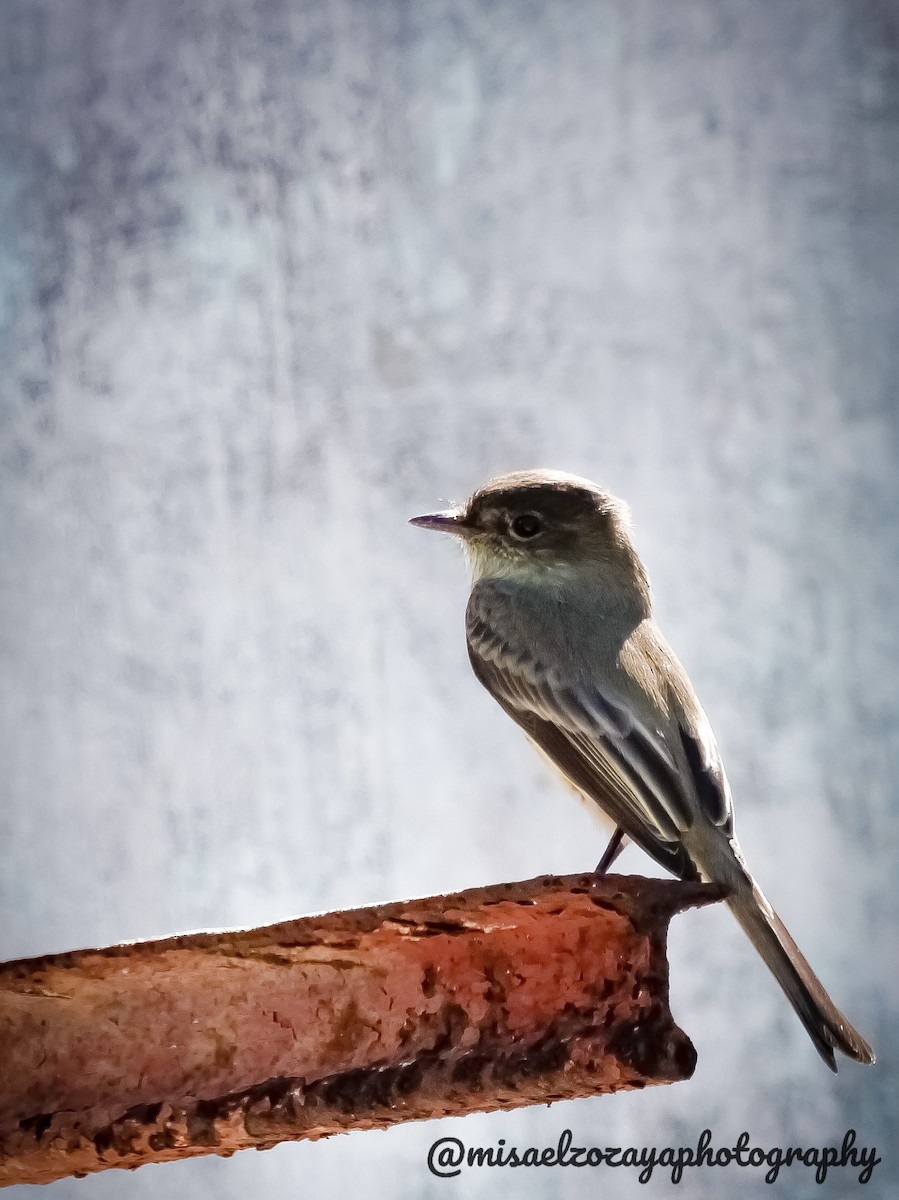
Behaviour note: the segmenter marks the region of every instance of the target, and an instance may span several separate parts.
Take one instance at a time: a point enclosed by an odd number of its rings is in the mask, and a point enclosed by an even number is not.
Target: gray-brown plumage
[[[834,1004],[751,876],[735,837],[731,793],[712,730],[687,676],[653,620],[648,579],[630,540],[626,508],[590,481],[552,472],[533,471],[504,476],[485,485],[461,508],[412,520],[414,524],[459,535],[469,556],[473,581],[467,612],[467,641],[474,674],[578,791],[597,803],[625,834],[678,878],[716,881],[729,887],[729,906],[788,997],[825,1062],[836,1071],[835,1049],[863,1063],[875,1061],[870,1047]]]

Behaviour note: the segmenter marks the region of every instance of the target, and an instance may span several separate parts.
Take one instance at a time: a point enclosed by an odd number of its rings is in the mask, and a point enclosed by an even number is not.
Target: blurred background
[[[634,1172],[481,1171],[443,1182],[427,1174],[425,1152],[440,1133],[474,1144],[552,1145],[566,1126],[587,1145],[692,1145],[707,1126],[720,1146],[747,1129],[759,1146],[839,1144],[847,1127],[884,1157],[864,1195],[895,1196],[899,960],[896,820],[899,518],[899,4],[718,0],[219,0],[185,5],[181,0],[5,0],[0,11],[0,959],[207,927],[259,924],[309,912],[593,867],[604,838],[470,674],[464,643],[465,568],[455,545],[406,526],[406,517],[465,496],[493,473],[541,464],[591,476],[629,500],[662,625],[690,672],[719,736],[736,797],[739,832],[750,864],[836,1000],[877,1048],[879,1065],[831,1076],[729,913],[719,907],[678,917],[671,931],[672,1011],[699,1049],[691,1083],[510,1114],[479,1116],[53,1184],[47,1196],[82,1200],[315,1195],[352,1187],[372,1197],[643,1196]],[[697,1171],[680,1186],[696,1197],[771,1195],[758,1170]],[[777,1185],[795,1198],[821,1194],[809,1169],[794,1166]],[[856,1172],[832,1174],[830,1191],[855,1194]],[[632,847],[620,869],[657,873]],[[653,1194],[674,1192],[659,1171]]]

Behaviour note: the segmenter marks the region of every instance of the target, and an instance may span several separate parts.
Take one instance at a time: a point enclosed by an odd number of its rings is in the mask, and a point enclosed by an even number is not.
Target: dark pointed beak
[[[423,528],[460,536],[464,536],[470,532],[471,527],[466,524],[463,511],[454,509],[442,512],[414,517],[409,520],[409,524]]]

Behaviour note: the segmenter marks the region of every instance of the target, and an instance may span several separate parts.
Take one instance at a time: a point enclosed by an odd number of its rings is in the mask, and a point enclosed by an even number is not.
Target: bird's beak
[[[423,528],[460,536],[465,536],[471,532],[471,527],[465,521],[465,514],[463,510],[453,509],[442,512],[414,517],[409,520],[409,524]]]

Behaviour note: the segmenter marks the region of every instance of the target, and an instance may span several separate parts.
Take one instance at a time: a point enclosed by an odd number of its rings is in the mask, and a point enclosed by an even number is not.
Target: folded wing
[[[468,608],[467,627],[469,654],[475,674],[491,694],[576,787],[595,802],[660,864],[682,878],[697,878],[697,871],[680,842],[694,820],[690,797],[685,796],[673,752],[658,735],[639,726],[628,712],[595,686],[562,681],[532,650],[500,633],[489,596],[475,588]]]

